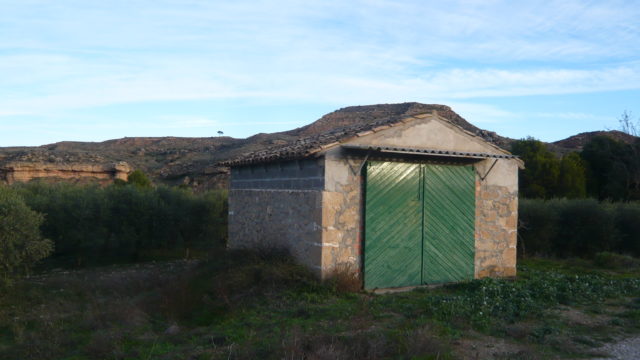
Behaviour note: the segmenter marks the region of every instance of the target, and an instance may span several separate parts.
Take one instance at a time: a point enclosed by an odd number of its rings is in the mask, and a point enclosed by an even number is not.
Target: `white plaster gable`
[[[460,128],[434,115],[428,115],[405,123],[345,141],[344,144],[350,144],[399,147],[406,147],[464,152],[479,152],[493,154],[507,154],[509,153]]]

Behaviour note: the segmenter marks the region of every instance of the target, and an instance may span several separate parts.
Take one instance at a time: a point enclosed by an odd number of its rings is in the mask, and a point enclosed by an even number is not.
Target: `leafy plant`
[[[17,275],[26,273],[36,262],[48,256],[53,250],[52,242],[43,238],[40,233],[40,226],[45,219],[42,215],[30,209],[24,202],[20,196],[10,189],[4,186],[0,186],[0,285],[9,283],[11,279]]]
[[[521,244],[521,253],[528,256],[537,255],[564,257],[591,257],[600,252],[609,252],[626,253],[640,257],[640,204],[632,202],[628,203],[619,202],[615,203],[599,202],[594,199],[553,199],[549,200],[533,199],[520,199],[519,204],[519,240]]]
[[[14,185],[30,207],[46,216],[41,228],[45,236],[55,241],[56,249],[54,258],[63,264],[80,266],[91,264],[142,260],[150,254],[166,253],[181,257],[187,257],[197,250],[206,250],[223,247],[226,236],[226,218],[227,208],[226,191],[212,191],[198,195],[186,190],[161,186],[154,188],[115,185],[107,187],[73,185],[66,183],[50,184],[39,182]]]
[[[152,184],[150,180],[145,173],[140,170],[135,170],[129,174],[127,178],[127,183],[135,186],[141,188],[149,188],[153,185]]]

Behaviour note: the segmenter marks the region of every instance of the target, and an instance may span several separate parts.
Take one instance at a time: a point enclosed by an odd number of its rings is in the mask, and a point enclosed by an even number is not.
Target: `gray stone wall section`
[[[324,186],[324,166],[322,158],[318,159],[303,159],[299,160],[275,162],[262,164],[239,166],[231,168],[231,172],[230,189],[266,189],[299,190],[321,190]]]
[[[243,248],[264,249],[274,248],[287,249],[296,260],[315,271],[317,275],[321,277],[322,237],[322,191],[298,190],[255,190],[231,189],[229,199],[229,233],[228,248],[233,249]]]

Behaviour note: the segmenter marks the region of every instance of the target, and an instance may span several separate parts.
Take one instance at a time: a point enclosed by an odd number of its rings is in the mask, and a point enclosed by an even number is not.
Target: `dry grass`
[[[346,264],[338,264],[326,279],[327,284],[340,293],[352,293],[361,291],[363,289],[363,285],[360,273],[352,264],[348,263]]]
[[[590,343],[607,342],[605,335],[637,329],[639,303],[633,297],[619,298],[611,304],[615,310],[592,314],[600,302],[574,306],[556,321],[547,321],[559,312],[546,310],[540,317],[500,317],[501,312],[484,319],[480,328],[463,315],[464,306],[475,306],[478,292],[500,290],[501,297],[492,297],[487,301],[499,304],[487,310],[507,312],[505,307],[520,298],[504,298],[516,290],[514,282],[487,282],[383,295],[361,292],[361,282],[348,267],[338,268],[331,278],[322,283],[286,256],[277,252],[257,253],[233,252],[213,261],[203,262],[187,261],[99,268],[67,272],[53,272],[26,280],[18,285],[12,294],[0,294],[0,359],[74,359],[386,359],[391,358],[446,359],[456,358],[471,359],[534,359],[543,357],[574,357],[594,351]],[[574,314],[580,314],[582,319],[609,317],[609,322],[576,321]],[[545,280],[535,286],[545,287],[559,285]],[[531,282],[517,282],[525,289]]]

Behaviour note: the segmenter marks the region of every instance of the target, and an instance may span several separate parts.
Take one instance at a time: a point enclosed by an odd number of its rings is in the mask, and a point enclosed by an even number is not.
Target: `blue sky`
[[[627,109],[636,120],[640,115],[640,1],[506,1],[480,0],[458,1],[308,1],[92,0],[0,0],[0,146],[39,145],[65,140],[96,141],[130,136],[215,136],[218,130],[235,137],[246,137],[256,133],[280,131],[302,126],[344,106],[414,101],[446,104],[477,126],[514,138],[532,136],[550,142],[584,131],[618,128],[618,117]]]

